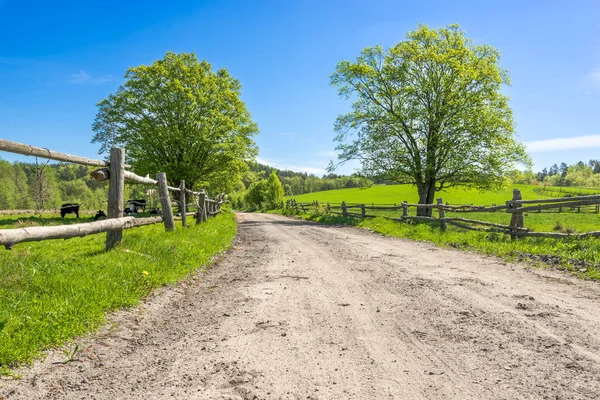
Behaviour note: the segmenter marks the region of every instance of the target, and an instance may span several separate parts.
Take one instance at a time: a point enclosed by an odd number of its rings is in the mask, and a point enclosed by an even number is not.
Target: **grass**
[[[407,185],[378,185],[363,189],[356,188],[318,192],[296,196],[289,196],[299,202],[311,202],[317,200],[321,204],[329,203],[336,206],[344,200],[348,204],[359,204],[364,203],[367,207],[372,204],[400,204],[403,200],[413,204],[419,202],[415,187]],[[593,207],[582,207],[580,211],[565,209],[560,213],[555,210],[546,210],[542,213],[532,212],[526,213],[524,217],[525,227],[538,232],[553,232],[555,227],[560,224],[562,232],[584,232],[600,230],[600,214],[596,214]],[[437,197],[441,197],[445,203],[456,205],[468,204],[479,205],[500,205],[512,198],[512,186],[511,188],[494,192],[490,191],[482,192],[475,190],[451,189],[446,191],[438,192]],[[520,190],[524,200],[541,199],[570,195],[584,195],[598,193],[591,189],[573,188],[553,188],[528,185],[514,185]],[[447,212],[446,217],[459,217],[508,225],[511,217],[508,213],[501,211],[493,213],[457,213]],[[400,216],[401,212],[372,211],[367,209],[367,213],[380,216]],[[416,215],[416,209],[411,207],[409,215]],[[355,208],[352,212],[361,212]]]
[[[201,225],[192,224],[184,229],[180,226],[173,232],[165,232],[162,223],[124,231],[122,244],[107,253],[104,249],[106,236],[102,234],[78,238],[19,244],[9,251],[0,247],[0,375],[10,375],[10,369],[33,360],[45,348],[59,346],[74,337],[93,330],[103,323],[106,312],[120,308],[135,305],[154,288],[175,282],[210,262],[212,257],[229,247],[236,232],[236,225],[232,212],[225,212]],[[61,223],[55,219],[7,216],[0,218],[1,228]]]

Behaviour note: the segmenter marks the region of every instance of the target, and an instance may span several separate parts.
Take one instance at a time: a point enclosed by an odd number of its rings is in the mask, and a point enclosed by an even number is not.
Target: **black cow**
[[[103,210],[98,210],[98,211],[94,218],[94,221],[98,220],[102,218],[106,218],[107,216]]]
[[[140,200],[137,199],[133,200],[127,200],[126,204],[127,204],[129,209],[129,213],[138,213],[141,208],[142,212],[145,212],[146,204],[146,200]]]
[[[65,203],[60,207],[61,218],[64,218],[66,214],[73,213],[75,213],[77,218],[79,218],[79,209],[80,205],[75,203]]]
[[[150,209],[148,213],[151,215],[162,215],[162,213],[160,209],[158,208],[154,208]]]

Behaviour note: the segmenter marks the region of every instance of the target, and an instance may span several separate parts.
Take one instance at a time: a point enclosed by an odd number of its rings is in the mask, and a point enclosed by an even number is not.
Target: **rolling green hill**
[[[358,188],[334,190],[312,193],[296,196],[291,196],[285,199],[292,198],[299,202],[310,202],[314,201],[336,203],[344,201],[348,203],[383,204],[392,204],[407,201],[412,204],[418,202],[416,187],[409,185],[375,185],[368,188]],[[457,205],[462,204],[487,205],[504,203],[512,198],[512,188],[517,188],[521,191],[523,199],[540,199],[554,196],[541,194],[540,186],[526,185],[515,185],[510,188],[495,192],[489,191],[483,192],[473,189],[460,189],[454,188],[437,193],[437,197],[443,198],[444,202]]]

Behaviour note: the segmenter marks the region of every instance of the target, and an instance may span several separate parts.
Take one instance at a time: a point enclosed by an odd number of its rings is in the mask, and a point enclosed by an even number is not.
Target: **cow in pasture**
[[[148,213],[151,215],[162,215],[162,213],[160,209],[158,208],[154,208],[150,209]]]
[[[94,217],[94,221],[96,221],[102,218],[102,219],[107,217],[107,216],[103,210],[98,210],[97,214]]]
[[[133,200],[127,200],[126,204],[128,205],[129,214],[138,213],[141,209],[143,213],[144,211],[145,213],[146,204],[146,200],[143,200],[135,199]]]
[[[75,203],[66,203],[61,206],[60,210],[61,218],[64,218],[66,214],[73,213],[75,213],[77,218],[79,218],[79,209],[80,205]]]

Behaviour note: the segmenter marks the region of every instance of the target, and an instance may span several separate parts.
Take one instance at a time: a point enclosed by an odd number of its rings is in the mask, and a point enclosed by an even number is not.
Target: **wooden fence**
[[[321,204],[317,201],[310,203],[300,203],[293,199],[286,201],[286,208],[306,212],[319,209],[327,213],[347,217],[370,218],[380,217],[397,221],[433,221],[438,222],[441,230],[445,231],[448,224],[469,230],[501,233],[511,235],[512,238],[523,237],[543,237],[560,238],[573,237],[577,238],[590,237],[600,237],[600,231],[579,233],[539,232],[532,231],[524,226],[524,219],[525,213],[532,212],[540,213],[547,210],[556,209],[559,213],[568,210],[580,212],[582,208],[591,207],[593,213],[600,213],[600,195],[581,196],[534,200],[523,200],[519,189],[513,189],[513,198],[502,205],[481,206],[471,205],[454,205],[444,204],[443,199],[438,197],[436,204],[413,204],[405,201],[399,204],[390,205],[362,204],[349,204],[344,201],[339,205],[334,205],[329,203]],[[508,225],[466,218],[446,216],[446,212],[453,213],[469,213],[480,212],[491,213],[500,211],[510,214],[511,218]],[[438,217],[430,216],[409,216],[409,208],[438,210]],[[400,216],[396,217],[368,214],[367,210],[403,212]],[[351,210],[358,210],[361,212],[355,212]]]
[[[178,193],[179,214],[181,215],[182,225],[186,226],[187,216],[194,215],[197,224],[207,221],[207,217],[219,214],[224,196],[220,195],[215,199],[209,198],[205,190],[193,191],[185,188],[185,181],[181,181],[179,187],[172,187],[167,185],[167,178],[165,173],[157,173],[156,180],[148,177],[141,177],[130,171],[125,170],[131,167],[125,163],[125,150],[121,148],[111,148],[109,161],[95,160],[1,139],[0,140],[0,150],[30,156],[42,157],[47,159],[89,166],[97,166],[102,167],[90,173],[93,178],[99,181],[109,181],[107,220],[70,225],[8,229],[0,229],[0,244],[9,249],[16,244],[24,242],[52,239],[65,239],[106,232],[106,250],[110,249],[122,241],[122,230],[135,227],[163,222],[166,230],[172,232],[175,228],[175,219],[171,204],[170,192]],[[162,208],[162,216],[145,218],[124,217],[124,181],[141,184],[158,186],[158,190]],[[196,199],[197,212],[187,212],[187,204],[186,193]]]

